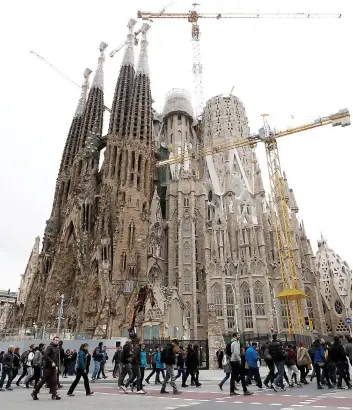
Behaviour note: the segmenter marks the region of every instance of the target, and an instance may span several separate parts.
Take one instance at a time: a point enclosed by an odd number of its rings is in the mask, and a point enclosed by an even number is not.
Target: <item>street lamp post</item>
[[[64,299],[64,295],[63,293],[60,297],[60,305],[58,313],[58,319],[57,334],[59,337],[60,332],[61,322],[63,318],[63,309]]]

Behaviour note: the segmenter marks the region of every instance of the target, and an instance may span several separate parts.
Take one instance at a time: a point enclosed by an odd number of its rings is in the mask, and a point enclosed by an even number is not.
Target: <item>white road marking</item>
[[[325,408],[328,406],[320,405],[316,405],[312,407],[316,408]]]
[[[302,407],[305,405],[301,404],[294,404],[290,406],[294,407]]]
[[[337,409],[344,410],[349,410],[352,408],[350,407],[337,407]]]
[[[216,401],[216,403],[224,403],[227,401],[223,400],[220,400]]]
[[[270,403],[269,405],[276,406],[280,406],[284,404],[274,403]]]
[[[292,395],[288,394],[283,394],[280,396],[289,397]]]
[[[244,402],[238,401],[233,401],[234,404],[241,404]]]
[[[257,402],[252,402],[249,404],[253,404],[260,405],[263,403]]]
[[[202,399],[201,401],[201,399],[198,401],[203,402],[208,402],[211,400],[207,399]]]

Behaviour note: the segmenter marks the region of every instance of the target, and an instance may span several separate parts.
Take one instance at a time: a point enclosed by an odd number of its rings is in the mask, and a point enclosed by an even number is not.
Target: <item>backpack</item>
[[[96,359],[96,349],[97,349],[96,347],[93,351],[92,356],[93,359]]]
[[[20,359],[21,363],[24,364],[26,363],[28,358],[29,352],[29,350],[28,350],[24,352],[23,352]]]
[[[167,350],[163,349],[160,356],[160,361],[161,363],[165,363],[166,355],[166,351]]]

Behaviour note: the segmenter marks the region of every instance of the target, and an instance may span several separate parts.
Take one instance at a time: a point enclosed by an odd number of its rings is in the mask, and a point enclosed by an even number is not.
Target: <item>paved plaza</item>
[[[174,397],[168,384],[166,389],[170,391],[169,395],[160,394],[160,386],[146,385],[147,394],[139,395],[130,392],[126,395],[118,389],[116,380],[107,379],[105,382],[91,383],[91,389],[96,393],[92,396],[86,398],[82,382],[75,391],[75,397],[68,397],[66,394],[72,378],[63,380],[63,387],[60,391],[62,401],[52,401],[47,389],[43,388],[37,401],[33,401],[30,396],[31,390],[15,387],[13,392],[0,392],[0,409],[13,410],[47,409],[49,404],[51,410],[57,409],[64,410],[101,410],[131,409],[172,410],[186,408],[192,408],[196,410],[211,410],[215,409],[224,410],[236,409],[243,410],[317,410],[321,409],[330,410],[350,410],[352,406],[352,399],[351,390],[324,389],[317,391],[315,380],[307,386],[290,388],[286,391],[277,393],[269,389],[259,391],[254,384],[248,389],[255,393],[250,396],[229,396],[229,380],[224,384],[224,391],[220,391],[217,385],[224,373],[220,371],[202,371],[200,374],[201,388],[189,387],[185,389],[180,388],[182,394]],[[261,373],[266,373],[263,368]],[[181,384],[178,379],[177,384]]]

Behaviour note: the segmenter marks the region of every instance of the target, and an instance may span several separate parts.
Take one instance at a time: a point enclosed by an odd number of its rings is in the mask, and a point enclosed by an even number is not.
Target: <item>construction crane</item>
[[[122,48],[124,48],[127,43],[127,40],[122,43],[122,44],[112,51],[109,55],[112,59],[118,51],[119,52]],[[134,33],[134,43],[136,47],[138,44],[138,35],[141,33],[142,29],[141,27],[140,29],[135,32]]]
[[[203,68],[200,50],[200,39],[201,33],[198,21],[200,18],[205,19],[216,19],[218,20],[222,18],[249,19],[272,18],[328,18],[341,18],[342,14],[336,13],[197,13],[196,6],[200,5],[197,3],[193,3],[193,10],[186,13],[181,13],[159,12],[155,13],[138,11],[137,17],[146,20],[153,21],[153,19],[187,19],[192,25],[191,34],[193,53],[193,61],[192,70],[194,78],[194,88],[196,108],[196,116],[199,117],[201,115],[204,104],[203,93],[203,81],[202,77],[203,73]]]
[[[285,186],[281,168],[277,142],[278,138],[327,125],[340,126],[344,127],[350,125],[350,114],[348,109],[343,109],[337,113],[324,117],[319,118],[312,122],[282,131],[272,131],[267,121],[267,115],[263,114],[263,126],[258,133],[252,134],[247,139],[235,140],[228,142],[224,144],[203,149],[194,154],[186,153],[182,153],[174,156],[169,159],[157,162],[157,167],[161,167],[183,162],[192,159],[199,159],[203,157],[243,147],[247,147],[254,148],[258,142],[263,142],[265,145],[268,171],[270,180],[271,196],[275,207],[274,223],[277,245],[279,252],[279,258],[280,270],[282,278],[283,290],[275,296],[285,303],[289,334],[305,332],[303,308],[303,301],[306,297],[305,291],[301,290],[294,257],[290,219],[286,197]]]
[[[80,88],[81,88],[81,85],[80,85],[74,81],[57,68],[34,51],[32,50],[31,49],[30,53],[39,59],[50,67],[73,84]],[[104,109],[110,113],[111,113],[111,109],[106,106],[104,106]]]

